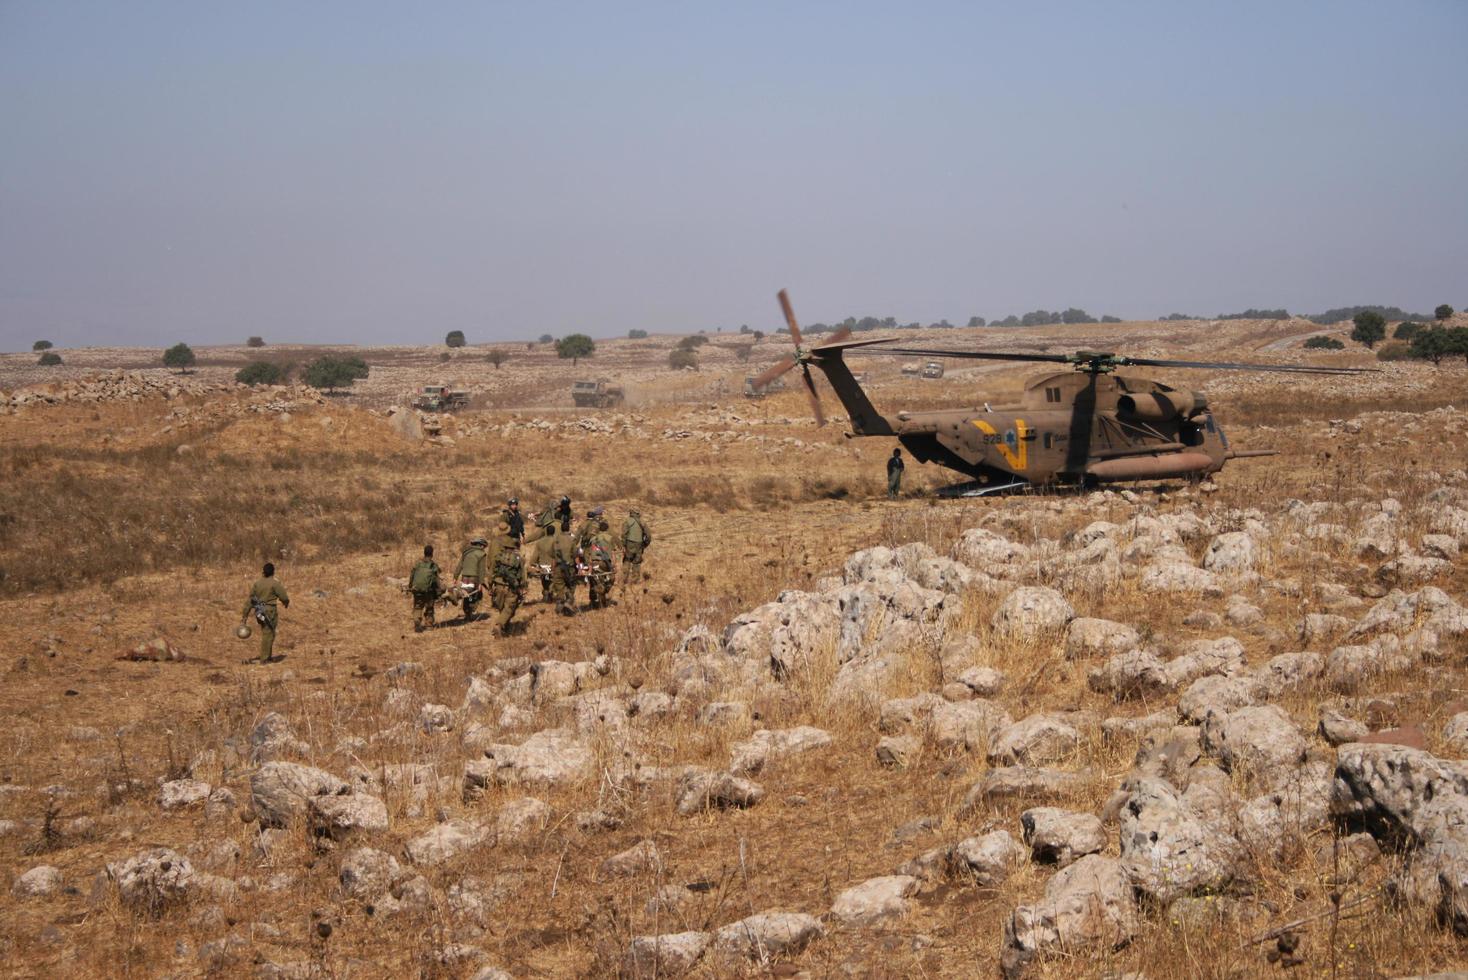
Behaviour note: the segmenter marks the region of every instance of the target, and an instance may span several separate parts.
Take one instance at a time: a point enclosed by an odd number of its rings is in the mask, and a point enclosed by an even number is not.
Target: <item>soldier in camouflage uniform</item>
[[[604,508],[598,506],[588,512],[585,518],[578,527],[575,533],[575,539],[578,548],[586,548],[597,532],[597,526],[604,512]]]
[[[554,596],[553,579],[555,562],[552,550],[556,524],[553,510],[548,508],[537,515],[531,515],[535,527],[525,535],[525,543],[534,545],[532,556],[532,563],[545,570],[538,573],[542,587],[542,602],[551,602]]]
[[[265,563],[262,570],[262,577],[253,584],[242,611],[241,625],[253,614],[260,637],[260,648],[259,663],[269,663],[273,656],[273,645],[278,624],[278,604],[289,607],[289,598],[283,585],[273,577],[275,570],[272,563]]]
[[[483,586],[487,579],[489,570],[487,552],[487,541],[482,537],[475,537],[462,552],[455,578],[457,583],[470,583],[477,587],[473,593],[464,596],[462,600],[463,618],[466,622],[472,620],[478,603],[483,598]]]
[[[638,510],[632,509],[622,527],[621,544],[623,555],[623,584],[639,582],[642,576],[642,565],[644,549],[652,542],[652,535]]]
[[[432,545],[425,545],[422,558],[413,568],[410,573],[408,586],[413,598],[414,631],[420,632],[435,625],[435,604],[442,590],[439,578],[440,570],[433,559],[434,550]]]
[[[585,547],[585,551],[589,570],[588,583],[591,608],[604,608],[610,605],[610,592],[614,581],[615,573],[613,559],[613,543],[607,520],[598,519],[592,536]]]
[[[578,571],[578,549],[570,527],[570,518],[567,514],[555,528],[551,549],[554,566],[552,574],[552,587],[558,614],[570,616],[576,615],[576,600],[575,595]]]
[[[496,612],[494,627],[501,635],[509,635],[509,625],[523,598],[526,585],[526,573],[518,539],[508,523],[501,523],[498,529],[500,538],[495,542],[494,557],[491,574],[490,601]]]

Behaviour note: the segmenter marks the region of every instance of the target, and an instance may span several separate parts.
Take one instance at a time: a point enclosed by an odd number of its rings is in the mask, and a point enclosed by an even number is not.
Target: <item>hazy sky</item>
[[[537,335],[778,325],[775,290],[788,285],[804,321],[867,315],[954,321],[1072,305],[1127,317],[1282,306],[1305,313],[1345,304],[1468,305],[1468,2],[992,3],[719,2],[444,3],[0,0],[0,349],[15,350],[42,336],[60,344],[275,341],[428,342],[461,328],[472,342]]]

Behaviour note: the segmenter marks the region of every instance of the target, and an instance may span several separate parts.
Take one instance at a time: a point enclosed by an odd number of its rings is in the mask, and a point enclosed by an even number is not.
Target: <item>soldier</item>
[[[599,506],[589,511],[584,519],[575,532],[575,537],[578,548],[585,548],[590,542],[597,532],[597,525],[604,512],[604,508]]]
[[[435,603],[442,591],[439,568],[433,559],[434,550],[432,544],[424,546],[423,557],[413,568],[410,573],[408,586],[413,598],[414,631],[420,633],[427,627],[435,626]]]
[[[894,499],[899,496],[901,482],[905,465],[902,458],[900,448],[894,448],[892,455],[887,462],[888,494],[889,499]]]
[[[467,584],[473,588],[462,597],[463,620],[467,622],[473,619],[475,608],[483,596],[482,587],[486,579],[488,570],[486,549],[487,541],[482,537],[476,537],[470,541],[462,553],[455,579],[461,586]]]
[[[613,545],[608,522],[603,519],[598,519],[593,534],[585,549],[587,558],[590,604],[592,608],[604,608],[611,604],[610,593],[614,580]]]
[[[554,596],[553,583],[553,572],[555,565],[553,551],[555,525],[554,512],[548,508],[537,515],[531,515],[535,528],[526,534],[525,544],[535,544],[531,562],[538,567],[538,572],[542,587],[542,602],[550,602]]]
[[[252,612],[260,635],[260,655],[257,662],[264,664],[272,661],[273,647],[278,621],[277,603],[289,607],[289,598],[283,585],[273,577],[275,570],[272,563],[266,562],[262,568],[262,577],[253,584],[242,611],[241,625],[245,625]]]
[[[651,542],[652,536],[638,510],[632,509],[625,521],[621,534],[622,541],[624,584],[638,582],[642,576],[642,563],[644,550]]]
[[[506,508],[502,513],[502,518],[508,525],[511,533],[519,543],[524,543],[525,535],[525,526],[524,517],[520,512],[518,499],[512,496],[507,502]]]
[[[575,596],[578,571],[578,549],[570,527],[570,518],[568,514],[556,526],[551,547],[554,565],[552,576],[552,587],[559,614],[573,617],[577,612]]]
[[[501,635],[509,635],[509,625],[523,598],[526,584],[526,573],[519,543],[509,523],[501,523],[498,528],[499,534],[492,571],[490,601],[496,612],[494,627]]]

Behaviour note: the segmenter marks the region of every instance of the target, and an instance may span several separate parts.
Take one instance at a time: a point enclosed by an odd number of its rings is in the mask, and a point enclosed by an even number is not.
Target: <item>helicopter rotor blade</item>
[[[1126,365],[1223,370],[1241,370],[1267,372],[1349,375],[1372,373],[1380,373],[1380,369],[1294,365],[1272,365],[1236,362],[1202,362],[1162,359],[1119,357],[1117,361]]]
[[[794,312],[786,289],[781,289],[777,295],[782,309],[793,341],[798,350],[801,345],[802,338]]]
[[[865,349],[864,354],[887,354],[901,356],[925,356],[970,359],[1042,362],[1053,363],[1071,363],[1071,356],[1062,354],[1018,353],[975,351],[961,351],[920,348],[894,348],[873,347]]]
[[[817,427],[823,427],[826,420],[810,369],[807,364],[801,364],[806,391],[809,398],[812,411]]]
[[[787,356],[773,366],[754,378],[751,384],[755,388],[760,390],[797,365],[797,360],[792,356]]]

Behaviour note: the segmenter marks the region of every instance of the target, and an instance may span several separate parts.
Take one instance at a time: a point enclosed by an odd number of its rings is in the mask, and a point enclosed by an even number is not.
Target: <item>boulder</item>
[[[1153,562],[1143,571],[1138,584],[1143,591],[1153,593],[1166,593],[1221,594],[1222,590],[1217,576],[1212,572],[1178,560],[1164,561]]]
[[[637,844],[604,860],[599,868],[602,877],[622,877],[646,873],[655,873],[661,869],[663,862],[661,853],[652,840],[643,840]]]
[[[1088,687],[1097,693],[1108,694],[1118,701],[1136,698],[1151,698],[1170,691],[1173,682],[1160,658],[1152,650],[1137,648],[1110,657],[1101,665],[1088,672]]]
[[[1238,812],[1237,836],[1257,856],[1276,861],[1283,853],[1287,843],[1303,841],[1325,828],[1329,817],[1333,780],[1333,767],[1324,761],[1315,761],[1290,771],[1279,778],[1272,790],[1245,803]]]
[[[1165,905],[1180,896],[1222,888],[1240,874],[1240,849],[1238,841],[1195,813],[1171,785],[1158,779],[1146,777],[1136,780],[1120,813],[1121,868],[1136,889],[1157,903]]]
[[[291,756],[303,756],[311,750],[308,744],[297,738],[287,719],[277,712],[268,712],[251,730],[248,737],[251,762],[262,763]]]
[[[1442,732],[1443,743],[1448,752],[1460,759],[1468,756],[1468,712],[1459,712],[1450,717],[1444,725]]]
[[[1335,648],[1327,657],[1324,672],[1325,681],[1332,689],[1347,693],[1361,689],[1384,674],[1405,670],[1411,666],[1412,658],[1401,652],[1398,644],[1377,642],[1367,645],[1346,645]]]
[[[1011,592],[998,607],[992,617],[991,624],[996,631],[1029,638],[1057,632],[1065,628],[1075,617],[1074,609],[1057,590],[1045,587],[1020,587]]]
[[[506,803],[496,816],[495,825],[496,836],[499,841],[522,841],[530,839],[541,833],[549,825],[553,812],[549,805],[538,799],[527,797]]]
[[[250,782],[252,801],[263,826],[283,826],[306,815],[307,802],[313,797],[343,795],[350,792],[350,786],[344,781],[321,769],[294,763],[276,761],[264,764],[251,775]]]
[[[477,822],[464,819],[456,819],[438,825],[408,841],[405,847],[406,856],[414,865],[431,866],[443,863],[483,843],[488,838],[488,830]]]
[[[1331,745],[1335,746],[1358,741],[1368,735],[1370,729],[1366,723],[1350,717],[1337,710],[1327,708],[1322,710],[1317,729],[1318,734]]]
[[[1205,721],[1203,727],[1203,747],[1217,757],[1227,771],[1272,785],[1280,775],[1298,766],[1304,759],[1307,743],[1289,716],[1275,704],[1244,707],[1226,715],[1212,714]]]
[[[164,782],[160,788],[159,802],[161,807],[166,810],[178,809],[203,803],[209,799],[212,788],[207,782],[186,778]]]
[[[956,874],[972,879],[980,887],[997,887],[1025,857],[1025,850],[1007,831],[999,830],[985,834],[969,837],[954,845],[948,853],[949,868]]]
[[[764,797],[765,791],[758,783],[724,772],[717,772],[701,769],[695,769],[683,775],[677,791],[676,807],[678,814],[689,815],[711,809],[748,808],[758,804]]]
[[[755,732],[751,738],[734,746],[732,752],[731,771],[741,773],[755,773],[761,771],[770,761],[826,747],[832,744],[832,738],[828,732],[809,726],[801,726],[796,728],[781,730],[766,729]]]
[[[911,765],[921,753],[922,743],[921,739],[912,735],[882,736],[876,747],[876,757],[879,764],[891,768],[906,768]]]
[[[1029,549],[1025,546],[1010,541],[1002,536],[988,530],[976,528],[964,532],[956,549],[956,558],[981,572],[1003,576],[1007,566],[1023,563],[1029,555]]]
[[[824,934],[824,929],[815,917],[800,913],[774,911],[755,914],[720,928],[714,936],[714,948],[720,955],[735,959],[765,961],[773,957],[794,955]]]
[[[141,852],[122,862],[108,865],[108,874],[117,886],[120,899],[132,911],[155,917],[173,906],[183,903],[200,885],[197,875],[187,858],[175,851],[160,847]]]
[[[918,887],[918,878],[904,875],[891,875],[873,878],[844,890],[836,897],[831,910],[833,917],[850,926],[867,926],[902,916],[909,908],[908,898]]]
[[[1178,702],[1178,714],[1183,720],[1199,724],[1211,714],[1226,714],[1251,705],[1257,704],[1264,692],[1261,684],[1252,676],[1247,675],[1235,676],[1211,675],[1194,680],[1181,695]]]
[[[975,696],[983,698],[990,698],[1000,693],[1006,683],[1006,676],[1000,671],[988,667],[970,666],[957,675],[956,682],[964,686]]]
[[[552,729],[534,733],[520,745],[495,744],[484,750],[485,760],[475,767],[473,779],[466,768],[466,783],[482,785],[502,785],[550,788],[564,786],[590,774],[594,764],[594,756],[590,744],[566,729]]]
[[[1105,619],[1082,617],[1073,620],[1068,627],[1064,653],[1068,659],[1086,659],[1094,657],[1109,657],[1136,648],[1142,640],[1135,628]]]
[[[992,765],[1044,765],[1061,761],[1074,754],[1081,742],[1081,734],[1064,716],[1053,713],[1041,713],[1029,716],[999,732],[997,738],[990,743],[988,758]]]
[[[941,748],[980,751],[992,744],[1000,732],[1012,724],[1010,716],[995,702],[977,699],[957,702],[940,702],[932,709],[930,718],[933,741]]]
[[[657,977],[682,975],[692,969],[704,954],[714,937],[709,933],[694,931],[680,933],[634,937],[631,942],[624,966],[626,974],[636,977]]]
[[[388,829],[388,813],[383,801],[374,796],[362,793],[348,795],[313,797],[308,800],[308,815],[312,829],[317,834],[339,842],[356,831],[381,832]]]
[[[1077,793],[1083,790],[1087,776],[1080,773],[1024,766],[990,768],[967,792],[963,805],[966,810],[979,805],[1009,800],[1031,800],[1054,799]]]
[[[1175,690],[1185,686],[1198,678],[1218,674],[1231,675],[1242,671],[1245,664],[1243,645],[1234,637],[1222,637],[1212,640],[1194,640],[1184,646],[1180,655],[1164,665],[1164,672],[1168,689]]]
[[[1119,861],[1091,854],[1058,872],[1047,885],[1043,898],[1035,904],[1015,908],[1005,923],[1001,952],[1001,971],[1006,980],[1013,980],[1023,975],[1032,962],[1053,954],[1080,956],[1091,962],[1127,944],[1140,929],[1140,920],[1129,883]]]
[[[1042,864],[1069,865],[1083,856],[1100,852],[1105,847],[1106,839],[1100,818],[1092,814],[1075,812],[1052,807],[1037,807],[1024,811],[1020,817],[1023,841],[1031,848],[1031,859]]]
[[[40,865],[29,870],[18,876],[11,888],[11,895],[18,899],[30,899],[50,896],[60,890],[63,882],[62,872],[54,866]]]
[[[881,732],[888,734],[896,734],[927,723],[934,709],[944,704],[944,699],[935,694],[925,692],[912,697],[888,699],[880,705],[878,727]]]
[[[340,865],[338,879],[343,890],[348,896],[364,901],[369,901],[387,891],[403,875],[399,863],[390,855],[382,851],[367,847],[358,847],[344,855]]]
[[[1257,549],[1252,537],[1245,532],[1235,531],[1218,535],[1211,541],[1202,561],[1202,567],[1206,570],[1221,574],[1233,575],[1253,570],[1257,561]]]

